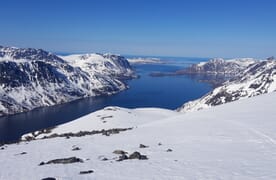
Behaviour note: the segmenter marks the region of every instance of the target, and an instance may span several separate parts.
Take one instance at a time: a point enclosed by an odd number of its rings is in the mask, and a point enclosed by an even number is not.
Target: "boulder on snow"
[[[135,152],[131,154],[130,153],[129,159],[133,159],[146,160],[148,159],[146,155],[142,155],[138,152],[137,151]]]
[[[49,177],[41,179],[42,180],[55,180],[57,179],[52,177]]]
[[[128,153],[122,150],[114,150],[113,153],[116,154],[123,155]]]
[[[116,161],[121,161],[129,159],[127,155],[123,154],[124,155],[119,156],[119,159]]]
[[[140,143],[139,148],[147,148],[150,147],[142,144],[141,144]]]
[[[88,170],[86,171],[80,171],[79,175],[80,174],[89,174],[95,172],[92,170]]]

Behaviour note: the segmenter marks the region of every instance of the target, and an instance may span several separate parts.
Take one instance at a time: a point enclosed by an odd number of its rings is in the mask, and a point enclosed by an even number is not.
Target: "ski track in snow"
[[[226,122],[231,123],[241,127],[250,131],[257,136],[264,140],[264,142],[266,142],[270,144],[275,146],[276,149],[276,140],[268,135],[254,128],[250,127],[249,126],[236,121],[228,121]]]

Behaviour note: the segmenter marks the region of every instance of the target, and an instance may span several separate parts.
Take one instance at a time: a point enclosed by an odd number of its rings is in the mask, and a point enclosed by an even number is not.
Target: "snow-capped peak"
[[[258,60],[251,58],[242,58],[228,59],[226,60],[222,58],[213,58],[206,62],[201,62],[198,64],[194,64],[190,67],[186,69],[183,70],[182,73],[191,74],[221,74],[226,75],[235,76],[241,72],[245,69],[251,64],[258,62]]]
[[[226,82],[198,100],[192,101],[185,104],[180,108],[178,110],[182,112],[196,111],[205,108],[241,99],[247,98],[258,95],[275,91],[276,89],[276,60],[265,60],[252,64],[241,73],[237,76],[229,81]]]
[[[0,47],[0,59],[5,60],[9,60],[9,61],[13,60],[13,61],[25,59],[23,60],[36,60],[51,61],[60,62],[64,62],[62,59],[55,55],[49,52],[45,51],[41,49],[27,48],[8,47],[2,47],[4,46]]]
[[[2,47],[0,49],[0,115],[10,114],[30,110],[37,107],[44,106],[48,106],[70,101],[89,96],[93,96],[105,94],[112,94],[127,88],[126,84],[120,79],[131,78],[135,75],[127,61],[124,57],[110,55],[113,59],[107,58],[102,55],[96,54],[78,55],[64,56],[65,60],[51,53],[40,49],[26,48]]]

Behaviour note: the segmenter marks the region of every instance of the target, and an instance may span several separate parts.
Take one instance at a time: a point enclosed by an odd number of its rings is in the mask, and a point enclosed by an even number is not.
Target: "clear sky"
[[[59,52],[110,52],[123,54],[146,55],[186,56],[201,57],[264,57],[276,55],[276,0],[73,0],[2,0],[0,7],[0,44],[7,46],[29,47],[42,48],[50,51]]]

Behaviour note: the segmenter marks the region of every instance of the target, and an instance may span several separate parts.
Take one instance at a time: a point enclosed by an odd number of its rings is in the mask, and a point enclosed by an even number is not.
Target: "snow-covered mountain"
[[[202,62],[198,64],[193,64],[192,66],[178,72],[178,73],[193,74],[215,74],[228,75],[233,76],[238,74],[248,67],[249,65],[257,62],[258,61],[252,58],[241,58],[231,59],[225,60],[221,58],[215,58],[206,62]]]
[[[55,55],[51,53],[45,51],[41,49],[27,48],[6,47],[1,46],[0,47],[0,61],[13,61],[17,62],[21,61],[25,61],[30,60],[28,61],[35,60],[39,60],[47,62],[52,62],[50,63],[56,62],[60,62],[60,63],[64,62],[62,59]]]
[[[192,113],[178,113],[174,111],[153,108],[133,109],[127,109],[116,107],[108,107],[63,125],[29,135],[38,140],[23,141],[17,144],[6,145],[0,146],[0,179],[23,179],[34,180],[46,178],[65,179],[106,179],[110,180],[139,179],[156,179],[160,180],[175,179],[244,179],[273,180],[276,176],[276,157],[275,153],[276,141],[276,113],[275,109],[276,103],[276,93],[271,93],[240,101],[234,102]]]
[[[72,66],[81,68],[84,71],[88,73],[92,77],[98,74],[100,74],[103,76],[111,76],[115,77],[119,79],[128,79],[133,77],[134,75],[133,71],[129,63],[125,57],[119,55],[109,54],[105,54],[93,53],[91,54],[76,54],[65,56],[59,56],[67,62]]]
[[[53,54],[40,49],[5,47],[0,46],[0,115],[12,114],[29,110],[43,106],[49,106],[70,101],[89,96],[103,95],[113,94],[126,88],[126,85],[120,80],[126,78],[132,78],[134,74],[127,60],[121,56],[111,55],[75,55],[64,57],[66,60]],[[92,56],[95,58],[80,60],[79,56],[84,58],[88,56]]]
[[[272,59],[268,60],[262,61],[249,65],[249,67],[244,70],[234,78],[229,81],[225,82],[222,86],[216,88],[212,91],[201,98],[191,102],[185,103],[181,108],[177,109],[182,112],[195,111],[212,106],[223,104],[229,102],[247,98],[262,94],[271,92],[276,91],[276,59]]]
[[[142,57],[138,57],[136,58],[128,58],[129,63],[134,64],[163,64],[167,62],[161,60],[160,58],[156,58],[146,57],[147,58]]]
[[[252,58],[241,58],[229,59],[225,60],[221,58],[215,58],[205,62],[201,62],[197,64],[193,64],[183,69],[172,72],[154,72],[150,74],[150,75],[154,77],[171,76],[187,75],[192,76],[201,82],[205,82],[210,84],[214,87],[218,87],[219,86],[226,81],[236,76],[240,73],[242,72],[250,65],[260,61]]]

